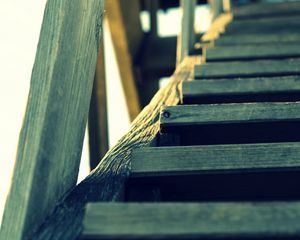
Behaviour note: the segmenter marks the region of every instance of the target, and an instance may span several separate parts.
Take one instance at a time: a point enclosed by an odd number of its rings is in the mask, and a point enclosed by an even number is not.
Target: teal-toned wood
[[[300,227],[298,219],[300,218],[300,202],[276,202],[254,203],[249,202],[239,203],[220,203],[164,203],[164,204],[152,203],[89,203],[86,209],[84,224],[83,228],[82,239],[191,239],[252,239],[296,238],[300,237]]]
[[[234,8],[233,11],[235,19],[255,19],[263,17],[264,18],[272,17],[277,16],[285,16],[298,15],[299,17],[300,11],[300,5],[299,1],[289,1],[291,2],[271,3],[255,3],[245,4],[245,5]]]
[[[287,59],[285,60],[269,60],[245,61],[241,62],[235,61],[231,62],[209,63],[198,65],[195,66],[195,78],[204,79],[224,78],[255,77],[278,76],[295,75],[300,74],[300,59]]]
[[[242,102],[281,101],[293,101],[300,100],[300,76],[287,76],[285,77],[266,77],[242,79],[237,78],[231,79],[204,80],[194,81],[187,81],[183,83],[182,90],[183,104],[200,103]]]
[[[84,1],[62,0],[48,0],[46,6],[36,56],[31,78],[31,83],[26,112],[19,140],[17,157],[11,189],[7,200],[0,235],[1,240],[11,239],[15,240],[32,239],[32,235],[44,221],[46,217],[50,214],[58,203],[76,184],[82,150],[83,141],[96,66],[97,55],[101,33],[101,28],[103,9],[103,0]]]
[[[293,103],[252,103],[230,104],[216,104],[194,105],[181,105],[163,108],[160,117],[160,123],[162,128],[167,127],[182,126],[191,125],[195,126],[199,125],[216,124],[248,123],[270,122],[287,121],[300,121],[300,102],[295,102]]]
[[[281,43],[283,47],[290,43],[299,43],[300,41],[300,34],[298,33],[291,32],[283,35],[274,33],[272,34],[248,34],[232,35],[228,35],[224,34],[214,42],[215,46],[223,46],[238,45],[242,45],[249,44],[257,46],[257,44],[264,44]]]
[[[219,145],[195,146],[158,147],[156,147],[135,150],[132,155],[131,170],[131,178],[137,178],[142,177],[196,175],[211,174],[233,174],[231,173],[247,174],[250,172],[257,172],[300,171],[300,143],[269,143],[265,144],[241,144]]]
[[[269,43],[265,44],[257,45],[247,45],[225,46],[217,47],[206,49],[205,53],[205,57],[207,62],[236,61],[248,60],[267,59],[276,59],[295,58],[300,57],[300,42],[298,43],[294,43],[284,44],[280,43],[274,44]]]

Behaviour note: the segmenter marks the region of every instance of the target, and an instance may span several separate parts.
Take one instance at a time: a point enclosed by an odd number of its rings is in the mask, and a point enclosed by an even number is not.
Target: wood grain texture
[[[232,35],[228,35],[224,34],[219,38],[215,40],[214,45],[217,46],[240,45],[244,44],[251,44],[257,46],[256,44],[280,43],[284,46],[285,46],[290,43],[299,43],[300,41],[300,34],[298,33],[291,32],[283,35],[279,34],[250,34]]]
[[[238,61],[229,62],[221,63],[208,63],[200,65],[195,65],[195,78],[203,79],[220,78],[224,78],[261,77],[278,76],[295,75],[300,74],[300,59],[287,59],[285,60],[262,60],[238,62]]]
[[[271,3],[258,3],[246,4],[242,6],[239,6],[233,9],[233,12],[235,19],[248,19],[261,18],[261,17],[265,18],[279,16],[284,16],[299,15],[300,13],[300,5],[299,1],[289,1],[291,2]]]
[[[121,138],[117,145],[110,149],[97,167],[90,175],[70,192],[62,202],[58,205],[53,213],[48,216],[47,220],[35,235],[33,239],[75,239],[79,236],[82,229],[82,222],[85,204],[91,201],[110,201],[120,199],[123,190],[123,186],[130,173],[129,162],[130,164],[130,156],[133,149],[148,146],[155,137],[159,130],[159,113],[162,106],[167,105],[176,105],[180,99],[178,90],[181,82],[191,77],[191,73],[195,63],[199,61],[197,57],[190,57],[185,60],[178,68],[170,80],[170,83],[156,94],[150,103],[140,114],[132,124],[130,129],[126,135]]]
[[[84,224],[83,238],[92,239],[102,238],[105,239],[208,239],[262,239],[300,237],[300,229],[298,220],[300,216],[300,202],[276,202],[254,203],[249,202],[239,203],[220,203],[165,203],[161,204],[153,203],[138,203],[122,204],[112,203],[108,204],[102,203],[91,203],[87,207]]]
[[[217,124],[242,123],[276,122],[281,121],[300,121],[300,102],[296,102],[294,103],[258,103],[226,104],[217,104],[195,105],[182,105],[162,108],[160,119],[161,127],[180,126],[194,125]]]
[[[210,48],[205,50],[205,57],[207,62],[236,61],[250,60],[267,59],[278,59],[293,58],[300,57],[300,42],[298,43],[294,43],[284,44],[280,43],[276,44],[270,44],[270,43],[262,45],[242,45],[218,47]]]
[[[241,79],[237,78],[231,79],[204,80],[194,81],[187,81],[183,83],[182,90],[183,103],[204,103],[215,103],[223,101],[225,102],[246,101],[256,102],[265,101],[292,101],[300,97],[300,76],[288,76],[284,77],[269,77],[255,78]]]
[[[221,145],[195,146],[157,147],[133,150],[131,164],[132,170],[131,177],[144,177],[180,175],[210,174],[223,173],[221,174],[239,173],[239,174],[252,172],[275,171],[300,171],[300,143],[274,143],[270,144],[243,144]]]
[[[82,1],[58,0],[48,0],[46,6],[35,61],[32,72],[30,89],[25,117],[20,135],[16,162],[11,190],[7,200],[1,232],[1,239],[31,239],[32,234],[67,192],[76,184],[82,147],[94,77],[102,23],[103,0]]]

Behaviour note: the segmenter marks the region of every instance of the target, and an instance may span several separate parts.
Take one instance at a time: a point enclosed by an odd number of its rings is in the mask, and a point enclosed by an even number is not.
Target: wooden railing
[[[133,122],[129,131],[104,157],[98,165],[83,182],[75,187],[78,171],[84,134],[92,90],[101,33],[101,22],[103,10],[103,0],[78,1],[62,0],[48,0],[46,7],[41,33],[31,80],[31,87],[28,100],[27,109],[20,138],[14,176],[10,194],[7,201],[0,235],[0,239],[75,239],[80,235],[85,204],[94,201],[117,201],[122,199],[124,184],[130,173],[130,159],[132,150],[154,144],[156,135],[159,131],[159,115],[161,107],[176,105],[181,99],[180,93],[181,83],[193,75],[194,65],[200,62],[199,57],[188,55],[193,47],[195,39],[193,28],[193,13],[195,5],[194,1],[181,1],[185,12],[182,23],[184,29],[188,27],[191,31],[182,31],[178,55],[178,63],[177,68],[168,85],[157,92],[150,103]]]

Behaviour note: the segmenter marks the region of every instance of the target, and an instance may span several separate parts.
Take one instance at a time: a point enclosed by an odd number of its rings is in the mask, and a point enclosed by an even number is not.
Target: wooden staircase
[[[160,132],[151,147],[135,149],[131,157],[131,176],[127,182],[124,194],[124,203],[89,203],[86,209],[82,239],[89,239],[300,239],[300,133],[300,73],[300,2],[273,4],[257,3],[235,9],[236,19],[225,28],[225,33],[213,43],[214,47],[203,48],[203,52],[206,62],[194,66],[194,78],[184,82],[181,89],[182,105],[163,107],[160,116]]]

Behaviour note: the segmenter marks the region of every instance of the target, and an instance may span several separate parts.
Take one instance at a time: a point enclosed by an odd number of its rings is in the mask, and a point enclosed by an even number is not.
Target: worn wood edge
[[[0,239],[31,239],[31,235],[42,223],[48,214],[62,198],[66,192],[76,184],[87,117],[92,88],[98,50],[102,28],[103,0],[85,1],[49,0],[46,4],[36,55],[31,77],[30,88],[25,116],[20,134],[14,174],[10,191],[6,203],[0,234]],[[76,24],[74,18],[81,21]],[[64,141],[67,137],[71,141]]]
[[[211,25],[210,29],[201,37],[200,41],[202,44],[207,43],[205,44],[209,43],[213,45],[213,41],[219,38],[220,34],[224,32],[227,25],[231,23],[233,19],[233,15],[232,14],[228,12],[229,13],[224,13],[219,16],[215,19]]]
[[[133,122],[130,129],[126,135],[122,137],[116,145],[108,151],[97,167],[92,171],[88,177],[84,180],[65,196],[64,200],[57,206],[53,213],[49,215],[47,219],[36,233],[34,239],[75,239],[80,235],[82,228],[82,223],[85,205],[87,202],[102,201],[117,201],[121,198],[123,190],[123,186],[130,173],[130,163],[131,153],[134,149],[148,146],[155,137],[159,130],[159,117],[160,109],[164,106],[169,106],[176,105],[180,100],[180,89],[182,81],[187,80],[193,73],[194,65],[199,62],[199,57],[191,56],[185,59],[177,68],[170,80],[169,84],[165,87],[159,90],[150,103],[142,111]]]

